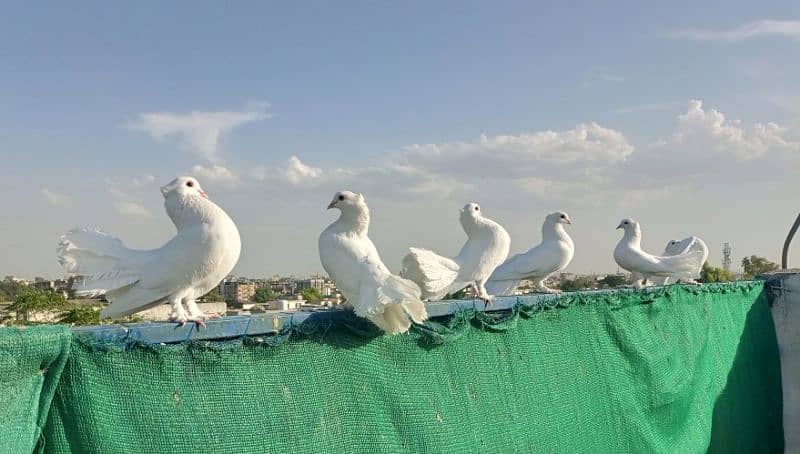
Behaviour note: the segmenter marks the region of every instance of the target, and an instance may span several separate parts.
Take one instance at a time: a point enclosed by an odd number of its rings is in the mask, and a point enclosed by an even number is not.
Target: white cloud
[[[148,217],[152,214],[142,204],[137,201],[133,193],[137,193],[141,194],[147,191],[150,196],[158,192],[154,176],[148,175],[143,177],[136,177],[128,179],[117,179],[105,178],[106,189],[113,199],[113,205],[115,210],[119,213],[127,216],[144,217]]]
[[[673,190],[684,190],[706,184],[727,184],[747,178],[773,178],[794,168],[800,157],[800,143],[790,137],[800,137],[800,126],[784,127],[771,123],[745,123],[729,119],[719,110],[705,108],[700,100],[691,100],[684,112],[676,117],[675,129],[656,143],[635,148],[622,132],[591,123],[581,124],[570,130],[529,132],[515,135],[482,136],[472,141],[419,144],[410,145],[389,156],[385,162],[369,167],[321,169],[304,164],[294,155],[284,169],[257,168],[251,172],[258,178],[297,184],[301,181],[314,181],[316,185],[324,184],[336,189],[349,188],[371,194],[461,198],[502,199],[513,205],[530,196],[551,201],[609,200],[637,203],[664,198]]]
[[[714,109],[707,111],[703,109],[702,100],[691,100],[686,113],[678,117],[678,130],[674,139],[677,144],[681,145],[690,144],[694,146],[703,145],[708,151],[726,154],[728,158],[751,159],[762,155],[769,150],[786,147],[790,144],[781,136],[787,131],[773,123],[762,124],[757,122],[749,131],[738,121],[731,121],[726,119],[724,114]]]
[[[341,169],[333,169],[323,180],[323,172],[321,168],[311,166],[302,162],[297,156],[293,155],[287,159],[285,166],[273,168],[261,165],[253,167],[249,172],[249,176],[254,179],[260,181],[281,182],[293,185],[327,182],[337,180],[340,173]],[[343,171],[346,173],[350,171]]]
[[[176,138],[191,151],[211,162],[219,162],[219,143],[222,136],[237,127],[245,124],[268,118],[270,116],[267,112],[268,105],[263,103],[250,105],[247,109],[240,111],[194,111],[186,113],[163,112],[141,113],[136,120],[125,125],[130,129],[144,132],[157,141],[164,141],[172,137]]]
[[[206,166],[196,165],[192,169],[192,174],[200,180],[203,181],[211,181],[231,186],[236,184],[238,181],[238,177],[233,171],[226,167],[219,165]]]
[[[427,175],[426,182],[441,180],[445,177],[462,183],[464,189],[477,185],[484,187],[491,185],[496,188],[507,185],[533,193],[553,192],[547,188],[563,188],[579,182],[583,185],[599,178],[623,161],[634,152],[634,148],[620,132],[592,123],[579,125],[568,131],[543,131],[513,135],[481,136],[477,141],[414,145],[406,147],[395,159],[396,163],[415,171],[417,175]]]
[[[623,83],[629,80],[628,77],[619,74],[604,72],[589,72],[585,79],[581,84],[582,89],[599,84],[618,84]]]
[[[139,188],[147,186],[155,183],[156,178],[152,175],[147,175],[143,177],[136,177],[131,179],[130,183],[131,187],[135,188]]]
[[[684,184],[688,182],[697,185],[718,182],[731,182],[743,179],[771,179],[793,167],[800,158],[800,142],[791,138],[800,134],[800,129],[780,126],[774,123],[755,123],[747,125],[740,121],[727,119],[723,113],[714,109],[705,109],[701,100],[691,100],[685,113],[678,116],[676,130],[670,138],[637,151],[628,162],[624,174],[628,183],[635,181],[642,185]]]
[[[292,184],[296,185],[307,181],[316,179],[322,176],[322,170],[319,168],[309,166],[304,163],[296,156],[292,156],[288,159],[286,167],[283,172],[286,179]]]
[[[743,24],[732,29],[724,30],[704,30],[700,29],[684,30],[669,33],[669,37],[699,41],[738,42],[750,39],[765,37],[784,37],[796,40],[800,40],[800,21],[794,20],[760,20]]]
[[[46,202],[55,207],[67,207],[71,205],[71,199],[66,195],[53,191],[46,187],[41,187],[40,193]]]
[[[130,200],[117,200],[114,204],[115,209],[121,214],[129,216],[140,217],[150,217],[151,213],[143,206],[137,202]]]

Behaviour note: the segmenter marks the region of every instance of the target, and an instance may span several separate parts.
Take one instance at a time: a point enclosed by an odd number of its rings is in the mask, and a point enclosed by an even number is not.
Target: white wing
[[[541,244],[524,253],[518,254],[505,261],[491,276],[490,280],[518,280],[534,278],[546,276],[559,270],[562,260],[562,255],[553,244]]]
[[[701,270],[703,264],[707,260],[709,252],[707,247],[703,240],[695,236],[690,236],[678,242],[667,245],[662,256],[673,256],[683,254],[690,252],[698,252],[702,255],[699,261]],[[656,285],[666,285],[669,281],[669,276],[661,276],[653,278],[653,280]]]
[[[403,267],[401,276],[414,282],[420,287],[423,299],[438,300],[445,296],[458,276],[460,267],[454,260],[440,256],[429,250],[417,248],[409,248],[409,252],[403,259],[402,263]]]
[[[160,249],[154,250],[154,254],[141,271],[140,278],[135,284],[106,293],[106,298],[112,303],[101,312],[102,317],[119,318],[161,304],[169,296],[179,288],[189,286],[194,278],[194,274],[202,264],[208,263],[208,250],[202,246],[202,224],[184,229]]]
[[[503,227],[491,220],[484,218],[475,230],[471,232],[469,238],[454,261],[459,264],[460,268],[458,276],[458,280],[468,283],[473,282],[485,282],[490,277],[497,267],[507,259],[510,248],[510,237]]]
[[[630,270],[646,276],[663,276],[693,279],[699,277],[699,271],[701,267],[702,253],[699,251],[690,251],[674,256],[655,256],[642,252],[632,254],[629,258],[628,263]]]
[[[418,286],[409,280],[393,275],[382,262],[374,245],[368,237],[361,238],[335,233],[327,229],[321,235],[319,241],[320,258],[324,268],[353,308],[356,315],[369,319],[385,332],[392,334],[407,332],[411,325],[411,321],[421,323],[428,318],[426,309],[421,300],[421,292]]]

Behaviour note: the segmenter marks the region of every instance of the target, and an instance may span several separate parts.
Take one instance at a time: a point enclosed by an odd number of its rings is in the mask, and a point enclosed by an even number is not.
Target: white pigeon
[[[548,288],[545,284],[546,279],[551,275],[567,267],[574,255],[574,243],[564,228],[564,224],[573,224],[570,218],[565,212],[555,212],[547,215],[541,229],[543,242],[524,253],[518,254],[508,259],[494,271],[486,285],[487,290],[490,294],[501,295],[508,295],[514,292],[521,280],[528,279],[535,281],[537,291],[547,293],[557,293],[561,291]]]
[[[430,300],[439,300],[449,293],[455,292],[470,285],[478,297],[491,304],[493,296],[486,291],[485,284],[494,271],[507,257],[510,247],[510,237],[504,228],[497,223],[483,216],[479,204],[469,202],[460,212],[460,223],[467,236],[467,240],[458,255],[452,259],[440,256],[429,250],[411,247],[408,254],[403,258],[403,271],[401,275],[417,283],[422,290],[423,298]]]
[[[706,262],[709,254],[708,248],[704,241],[698,237],[694,236],[690,236],[680,241],[675,240],[671,240],[668,242],[662,255],[665,256],[674,256],[689,250],[697,250],[702,251],[703,254],[701,264],[701,270],[702,268],[702,264]],[[669,282],[669,277],[660,276],[653,278],[654,285],[667,285]]]
[[[698,278],[703,261],[703,252],[699,250],[688,250],[673,256],[655,256],[643,251],[641,247],[641,229],[639,223],[632,219],[623,219],[617,228],[624,230],[624,234],[614,250],[614,258],[618,265],[634,274],[635,282],[635,287],[640,288],[647,285],[647,280],[652,277],[668,277],[683,280],[692,280]]]
[[[335,194],[327,209],[338,209],[341,213],[338,219],[330,225],[321,233],[318,244],[321,263],[325,270],[353,308],[356,315],[369,319],[386,333],[395,334],[407,332],[411,325],[411,321],[422,324],[428,317],[427,311],[422,301],[419,287],[411,281],[392,274],[381,260],[374,244],[368,236],[370,214],[363,195],[348,191],[342,191]]]
[[[180,177],[161,188],[167,214],[177,229],[176,235],[161,248],[152,250],[136,250],[126,247],[120,239],[98,230],[82,228],[72,230],[62,237],[58,249],[58,259],[69,274],[84,277],[75,284],[76,295],[104,296],[111,304],[101,312],[101,318],[120,318],[168,302],[172,305],[170,320],[185,323],[190,320],[202,325],[207,317],[196,304],[196,300],[218,285],[220,281],[230,273],[239,259],[241,248],[240,236],[235,224],[221,208],[209,200],[197,180],[191,177]]]

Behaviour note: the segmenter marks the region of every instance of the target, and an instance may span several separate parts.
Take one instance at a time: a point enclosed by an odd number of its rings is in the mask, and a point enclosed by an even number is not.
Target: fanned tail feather
[[[670,250],[669,245],[664,252],[664,256],[671,256],[690,255],[695,258],[694,264],[699,263],[696,276],[688,277],[690,279],[698,279],[699,273],[709,254],[708,248],[704,241],[698,237],[694,236],[690,236],[682,240]],[[655,285],[664,285],[668,284],[670,280],[670,276],[660,276],[652,278]],[[699,260],[695,257],[699,254]],[[681,277],[688,278],[683,276],[677,276]]]
[[[76,281],[73,287],[77,295],[94,297],[125,288],[137,282],[139,278],[139,270],[131,266],[132,259],[141,252],[127,248],[120,239],[99,230],[86,228],[79,228],[70,231],[60,238],[57,250],[58,261],[65,269],[68,274],[79,276],[83,278]]]
[[[700,277],[700,271],[702,267],[704,259],[704,253],[700,250],[689,250],[685,252],[674,256],[662,257],[662,262],[670,268],[670,277],[681,279],[696,279]]]
[[[449,292],[458,276],[459,266],[455,261],[438,255],[429,250],[417,248],[410,248],[408,254],[404,257],[402,262],[403,268],[401,276],[412,281],[418,285],[422,292],[422,298],[432,300],[440,300]]]
[[[424,305],[421,300],[421,290],[414,282],[391,274],[384,268],[368,262],[364,262],[360,285],[359,300],[354,306],[355,313],[370,320],[388,334],[397,334],[407,332],[412,322],[421,323],[428,319],[428,315]]]

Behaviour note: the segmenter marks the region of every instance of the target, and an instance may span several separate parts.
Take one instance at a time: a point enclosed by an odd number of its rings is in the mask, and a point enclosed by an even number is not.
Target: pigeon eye
[[[474,209],[475,211],[479,211],[479,207],[476,206]]]
[[[339,201],[342,201],[346,198],[342,195],[339,195],[338,198]]]
[[[565,219],[565,215],[562,214],[560,217],[561,219]]]
[[[194,183],[190,181],[186,183],[186,186],[189,187],[193,187],[194,185]]]

